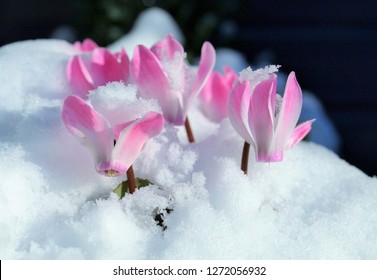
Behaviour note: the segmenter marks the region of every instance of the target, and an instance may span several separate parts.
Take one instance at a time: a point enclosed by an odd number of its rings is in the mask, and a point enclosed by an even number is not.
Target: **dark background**
[[[189,52],[189,56],[197,54],[203,41],[210,40],[217,47],[231,47],[243,52],[251,63],[262,50],[271,49],[275,54],[272,63],[283,65],[285,73],[293,70],[298,74],[301,86],[314,92],[323,103],[328,114],[334,123],[341,137],[342,144],[340,152],[340,156],[370,175],[377,175],[377,22],[377,1],[367,0],[362,1],[338,0],[321,1],[277,0],[184,1],[124,0],[80,0],[49,0],[0,0],[0,45],[20,40],[42,38],[48,38],[54,29],[63,24],[73,26],[78,40],[90,36],[102,45],[111,43],[129,30],[138,13],[149,6],[161,6],[173,15],[183,31],[187,41],[185,49]]]

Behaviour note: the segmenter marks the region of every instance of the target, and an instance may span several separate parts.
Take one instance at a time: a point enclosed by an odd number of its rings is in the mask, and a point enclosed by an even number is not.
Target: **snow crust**
[[[197,106],[188,114],[197,140],[196,144],[188,144],[183,128],[166,125],[162,134],[150,140],[134,165],[135,175],[149,180],[154,183],[120,199],[111,191],[125,178],[109,178],[96,174],[91,155],[64,128],[60,116],[62,99],[70,94],[65,77],[65,66],[70,55],[75,52],[70,44],[56,40],[38,40],[10,44],[0,48],[0,259],[377,259],[377,178],[368,176],[324,147],[311,143],[302,143],[285,154],[284,162],[267,164],[254,162],[254,154],[250,155],[249,176],[244,176],[239,167],[243,143],[226,118],[221,124],[215,124],[206,119]],[[115,82],[109,94],[102,94],[100,89],[90,95],[91,102],[104,102],[109,105],[138,101],[133,97],[116,100],[116,90],[134,92],[134,88]],[[165,230],[155,222],[155,216],[162,213]]]

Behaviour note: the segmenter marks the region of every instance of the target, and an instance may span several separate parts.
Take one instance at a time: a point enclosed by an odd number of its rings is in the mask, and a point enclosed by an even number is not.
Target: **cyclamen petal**
[[[170,122],[174,123],[179,113],[181,101],[179,100],[177,96],[172,94],[171,91],[168,78],[166,74],[163,70],[160,62],[154,54],[145,46],[140,45],[135,48],[133,57],[131,63],[131,71],[133,78],[137,84],[141,95],[146,98],[155,98],[157,99],[166,119]]]
[[[73,45],[77,50],[84,51],[93,51],[94,49],[100,47],[91,39],[87,38],[82,42],[78,41],[73,44]]]
[[[111,163],[112,167],[121,173],[126,172],[141,152],[144,145],[147,140],[152,137],[161,133],[163,126],[163,116],[160,114],[152,112],[146,114],[142,119],[136,120],[123,129],[120,134],[115,146],[112,152]]]
[[[251,95],[246,93],[250,92],[250,87],[249,83],[243,82],[241,83],[237,83],[233,89],[229,97],[228,104],[228,111],[229,119],[235,129],[241,136],[244,140],[250,144],[255,148],[255,141],[250,129],[248,112],[249,110]]]
[[[216,55],[214,47],[208,42],[205,42],[202,47],[201,52],[201,57],[194,84],[189,92],[183,96],[184,100],[184,110],[186,116],[187,112],[193,101],[201,91],[208,79],[214,67],[215,63]]]
[[[64,100],[62,110],[62,119],[65,126],[84,146],[88,147],[95,160],[97,169],[102,164],[110,161],[111,152],[114,138],[113,133],[106,120],[78,96],[69,96]]]
[[[67,67],[67,76],[68,82],[72,89],[73,93],[81,97],[86,97],[88,91],[94,89],[93,80],[86,67],[81,57],[77,56],[70,57]]]
[[[292,148],[298,143],[310,132],[312,125],[312,124],[315,120],[316,119],[312,119],[303,123],[296,127],[290,136],[287,143],[285,148],[288,149]]]
[[[199,95],[202,110],[207,117],[211,120],[215,122],[219,122],[228,116],[228,100],[229,94],[232,88],[233,84],[237,78],[237,74],[229,67],[224,67],[224,75],[221,75],[218,71],[213,71],[208,79],[207,83],[204,86]]]
[[[89,68],[92,76],[93,77],[94,87],[100,86],[112,81],[122,81],[126,82],[128,78],[129,72],[128,66],[122,65],[118,60],[116,55],[114,55],[104,48],[96,48],[93,53]],[[122,59],[126,52],[123,52],[124,55],[119,57]],[[128,61],[128,57],[124,59]]]
[[[95,48],[91,53],[87,53],[80,55],[76,55],[70,58],[67,65],[67,78],[74,94],[78,95],[86,99],[89,90],[92,90],[97,87],[115,81],[122,81],[127,82],[130,76],[129,63],[129,58],[123,49],[120,53],[113,54],[105,48]],[[86,59],[83,59],[84,55]]]
[[[275,132],[277,141],[276,145],[276,149],[282,153],[285,148],[285,144],[293,131],[296,125],[300,115],[302,106],[302,92],[300,87],[296,79],[294,72],[291,72],[288,76],[284,93],[283,99],[277,121]]]
[[[249,113],[249,121],[250,131],[252,132],[255,143],[257,159],[259,161],[271,161],[271,150],[273,149],[274,123],[274,111],[276,95],[276,76],[272,75],[269,79],[261,82],[255,86],[250,102]]]

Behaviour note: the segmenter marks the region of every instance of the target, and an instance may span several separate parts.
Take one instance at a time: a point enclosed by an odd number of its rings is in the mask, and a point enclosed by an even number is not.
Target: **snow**
[[[111,126],[115,126],[119,124],[135,120],[136,118],[140,118],[150,111],[162,113],[160,107],[155,99],[146,100],[137,96],[137,85],[133,84],[125,84],[122,82],[111,82],[104,86],[101,86],[89,92],[89,102],[97,112],[98,112],[108,120]]]
[[[197,103],[188,114],[197,142],[189,145],[183,128],[166,125],[162,134],[151,139],[134,165],[135,175],[149,180],[154,183],[120,199],[111,191],[125,178],[111,178],[98,175],[95,171],[92,157],[68,132],[63,125],[60,116],[62,99],[70,94],[65,75],[65,66],[69,58],[75,51],[70,44],[57,40],[38,40],[14,43],[0,48],[0,259],[373,259],[377,258],[377,213],[375,209],[377,201],[377,178],[368,176],[343,160],[330,150],[314,143],[301,143],[285,154],[284,161],[270,164],[255,162],[251,151],[248,177],[239,168],[243,142],[226,118],[219,124],[212,123],[201,113]],[[143,103],[134,96],[135,87],[120,83],[112,83],[91,93],[90,102],[104,104],[103,113],[110,107],[125,103],[158,110],[156,103]],[[155,215],[163,213],[164,229],[156,224]],[[129,93],[119,99],[118,91]]]

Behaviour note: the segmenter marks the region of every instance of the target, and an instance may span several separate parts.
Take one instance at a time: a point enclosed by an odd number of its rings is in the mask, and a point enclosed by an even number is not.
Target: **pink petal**
[[[294,71],[293,73],[292,71],[288,77],[282,102],[280,111],[278,117],[277,124],[275,128],[276,140],[276,150],[282,152],[289,137],[293,131],[298,121],[302,106],[302,94],[301,89],[296,79]]]
[[[122,79],[126,84],[128,80],[129,82],[130,72],[130,61],[128,56],[125,50],[122,48],[120,52],[115,54],[115,56],[117,60],[120,65],[120,68],[123,73],[123,75]]]
[[[176,52],[181,53],[179,54],[184,54],[184,50],[182,46],[179,41],[176,40],[173,36],[174,35],[169,34],[164,38],[153,45],[150,50],[151,50],[154,55],[160,60],[164,59],[166,57],[173,59]]]
[[[201,104],[204,112],[208,118],[215,122],[219,122],[223,119],[228,116],[228,98],[231,88],[228,84],[229,84],[225,77],[221,76],[219,72],[212,72],[207,82],[198,96],[201,100]]]
[[[63,101],[62,118],[64,124],[68,130],[70,132],[85,146],[87,146],[93,155],[96,163],[97,171],[99,167],[105,165],[109,162],[114,139],[113,133],[105,119],[78,96],[69,96]]]
[[[93,84],[93,79],[88,71],[86,66],[81,57],[77,56],[74,56],[69,59],[67,66],[67,78],[70,85],[74,94],[76,94],[84,98],[88,95],[88,91],[94,89]]]
[[[142,118],[136,120],[123,129],[123,130],[120,134],[112,153],[111,163],[112,169],[116,170],[121,173],[125,173],[128,169],[133,163],[140,154],[145,143],[148,139],[158,134],[162,131],[164,123],[163,116],[160,114],[153,112],[149,112]]]
[[[201,52],[201,57],[199,65],[197,72],[197,76],[192,88],[184,97],[184,107],[183,105],[185,116],[191,104],[196,97],[204,86],[208,79],[214,67],[216,58],[216,53],[214,48],[211,43],[205,42],[202,47]]]
[[[127,68],[122,70],[122,66],[118,62],[116,57],[111,52],[104,48],[98,48],[94,50],[91,62],[90,63],[90,72],[92,75],[95,87],[101,86],[107,84],[105,83],[116,81],[120,81],[124,79],[125,73],[129,71],[127,66]]]
[[[255,86],[251,98],[249,113],[249,125],[254,138],[257,149],[256,151],[257,161],[265,161],[270,162],[273,157],[274,150],[273,149],[274,127],[274,107],[276,95],[276,75],[271,75],[271,77],[267,80],[262,81]]]
[[[178,97],[171,92],[168,78],[156,56],[145,46],[140,45],[135,48],[133,57],[131,63],[131,73],[134,80],[138,86],[141,95],[146,98],[156,98],[163,111],[165,119],[173,124],[181,121],[176,119],[180,115],[181,103]]]
[[[289,149],[293,147],[298,143],[310,132],[312,125],[312,124],[315,120],[316,119],[312,119],[301,124],[297,127],[294,130],[290,136],[287,143],[286,144],[286,149]]]
[[[236,83],[229,96],[228,105],[228,116],[230,121],[235,129],[245,141],[252,145],[255,149],[255,142],[253,137],[249,128],[248,116],[248,112],[250,104],[250,85],[248,81],[246,81],[241,83],[239,82]]]
[[[78,41],[74,43],[74,47],[78,50],[83,51],[92,51],[99,46],[92,40],[88,38],[82,42],[82,43]]]

